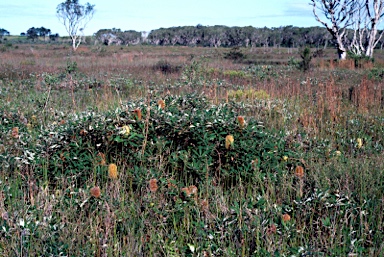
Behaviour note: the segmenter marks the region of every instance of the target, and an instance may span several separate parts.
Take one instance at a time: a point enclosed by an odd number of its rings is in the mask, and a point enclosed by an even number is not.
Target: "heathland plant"
[[[238,63],[227,62],[220,67],[205,48],[146,48],[156,59],[137,58],[133,62],[89,52],[90,57],[73,55],[70,59],[56,51],[57,56],[44,59],[17,58],[18,50],[1,61],[0,79],[0,256],[7,256],[210,256],[380,256],[383,251],[383,194],[384,168],[382,160],[383,146],[382,85],[375,70],[350,70],[314,65],[310,77],[292,68],[266,65],[244,67]],[[201,51],[202,61],[197,58],[166,61],[182,67],[172,72],[159,72],[153,68],[165,57],[164,51],[180,51],[190,57],[190,51]],[[226,70],[236,75],[236,79],[227,80]],[[371,80],[365,75],[371,72],[374,76]],[[358,85],[351,84],[349,80],[359,81]],[[45,69],[44,62],[52,63]],[[24,64],[33,60],[35,65]]]

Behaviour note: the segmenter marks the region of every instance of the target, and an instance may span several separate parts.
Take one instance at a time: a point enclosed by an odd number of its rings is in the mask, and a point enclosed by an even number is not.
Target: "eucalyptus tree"
[[[382,21],[384,14],[384,0],[362,0],[358,2],[359,9],[354,16],[354,22],[353,27],[354,31],[353,38],[351,45],[351,50],[354,54],[359,55],[364,55],[368,57],[372,58],[373,56],[374,49],[380,41],[383,35],[384,30],[378,32],[378,27]]]
[[[332,36],[335,42],[338,52],[339,59],[342,60],[346,59],[348,47],[346,40],[347,30],[354,22],[354,17],[355,13],[359,10],[359,5],[357,0],[311,0],[311,4],[313,5],[313,13],[316,20],[324,26]],[[325,20],[319,16],[319,11],[323,14],[326,20]]]
[[[74,51],[76,51],[81,42],[84,35],[84,30],[89,21],[92,19],[95,11],[95,6],[88,3],[84,5],[79,4],[79,0],[66,0],[66,1],[58,5],[56,10],[58,19],[62,22],[72,41],[72,47]]]

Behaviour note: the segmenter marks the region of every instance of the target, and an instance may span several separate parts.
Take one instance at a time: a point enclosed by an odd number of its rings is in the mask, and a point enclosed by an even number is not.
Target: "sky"
[[[102,29],[113,29],[144,31],[149,32],[155,29],[182,26],[195,26],[199,24],[206,26],[222,25],[229,26],[277,27],[291,25],[301,27],[320,26],[313,16],[312,8],[309,4],[310,0],[237,0],[231,1],[215,0],[114,0],[78,0],[83,5],[88,2],[95,5],[95,13],[92,20],[88,24],[84,31],[85,35],[91,35]],[[67,35],[64,25],[59,21],[56,15],[56,7],[65,0],[0,0],[0,28],[6,29],[12,35],[18,35],[32,27],[44,27],[61,36]]]

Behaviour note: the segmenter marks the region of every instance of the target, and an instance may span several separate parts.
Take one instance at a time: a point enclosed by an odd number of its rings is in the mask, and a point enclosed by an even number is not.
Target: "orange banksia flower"
[[[166,107],[165,102],[164,100],[159,100],[158,103],[159,108],[164,109],[165,109],[165,105]]]
[[[238,116],[237,118],[240,128],[244,128],[245,126],[245,121],[243,116]]]
[[[207,200],[205,199],[200,202],[201,208],[204,213],[209,213],[209,204]]]
[[[192,185],[191,186],[182,188],[181,190],[182,196],[186,197],[187,198],[191,197],[193,195],[195,200],[197,200],[197,198],[198,188],[196,186]]]
[[[140,121],[142,118],[142,113],[140,109],[135,109],[133,112],[135,115],[138,121]]]
[[[277,230],[277,228],[275,224],[273,224],[267,229],[267,233],[268,235],[275,234]]]
[[[149,188],[152,193],[154,193],[158,190],[157,179],[153,178],[154,179],[150,179],[149,184]]]
[[[303,178],[304,176],[304,168],[301,166],[297,166],[295,169],[295,175],[300,178]]]
[[[18,127],[14,127],[13,129],[12,127],[12,137],[16,139],[19,138],[19,128]]]
[[[98,164],[103,166],[106,165],[105,154],[100,152],[98,153],[98,157],[99,161]]]
[[[97,186],[96,186],[92,188],[91,187],[90,192],[91,196],[96,197],[94,198],[99,198],[101,195],[101,191],[99,187]]]
[[[191,194],[195,195],[196,196],[197,196],[198,190],[198,188],[194,185],[192,185],[188,187],[189,190]]]
[[[108,174],[109,178],[113,179],[117,179],[118,175],[117,167],[116,164],[112,163],[113,164],[109,164],[108,169]]]
[[[282,217],[283,222],[287,222],[291,220],[291,218],[289,214],[283,214]]]
[[[81,137],[82,136],[85,136],[89,133],[85,130],[83,128],[80,132]]]
[[[225,139],[225,148],[228,149],[233,145],[234,141],[234,137],[231,135],[227,135]]]

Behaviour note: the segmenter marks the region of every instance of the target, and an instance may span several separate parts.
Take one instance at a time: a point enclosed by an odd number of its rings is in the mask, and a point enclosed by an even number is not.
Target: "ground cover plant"
[[[322,51],[321,56],[308,57],[309,52],[317,53],[316,49],[307,50],[304,61],[303,49],[247,48],[241,49],[135,46],[79,47],[75,54],[68,47],[44,45],[7,46],[1,54],[0,76],[0,256],[383,256],[384,175],[383,153],[384,117],[384,89],[382,79],[384,67],[380,50],[374,61],[351,59],[340,63],[333,60],[334,50]],[[235,53],[241,53],[241,58],[230,58]]]

